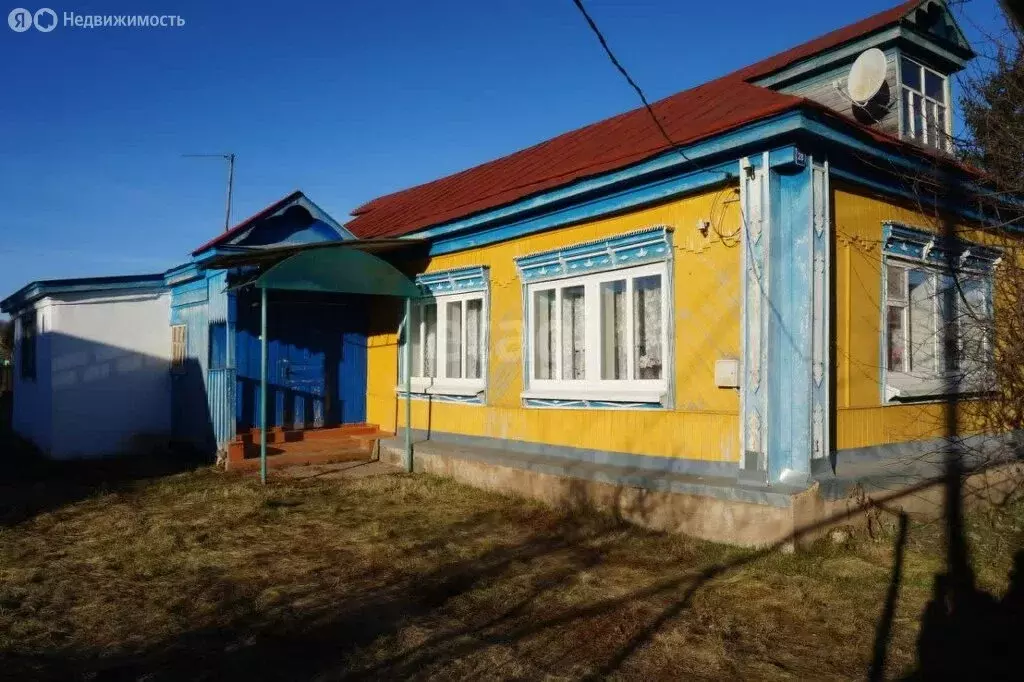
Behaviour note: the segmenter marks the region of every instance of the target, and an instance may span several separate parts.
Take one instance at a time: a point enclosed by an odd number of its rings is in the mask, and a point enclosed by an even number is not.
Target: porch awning
[[[204,261],[203,265],[209,268],[259,267],[261,271],[245,283],[264,289],[282,289],[336,293],[369,294],[417,298],[420,294],[414,283],[390,263],[376,254],[413,251],[423,246],[422,240],[404,239],[384,239],[380,240],[360,240],[279,247],[227,247]]]
[[[405,298],[405,311],[401,333],[407,335],[412,313],[412,300],[421,296],[416,284],[393,265],[375,254],[403,250],[413,251],[423,241],[408,239],[360,240],[280,247],[223,247],[200,263],[207,268],[246,268],[251,276],[244,285],[253,284],[261,293],[261,309],[260,446],[260,478],[265,484],[267,479],[267,343],[268,289],[279,289],[334,293],[393,296]],[[411,411],[411,372],[405,371],[406,391],[406,469],[412,472]],[[411,367],[411,343],[406,342],[404,349],[404,367]]]

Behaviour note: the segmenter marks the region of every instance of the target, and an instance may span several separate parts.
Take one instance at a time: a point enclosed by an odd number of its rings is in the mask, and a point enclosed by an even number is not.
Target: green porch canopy
[[[260,474],[263,484],[267,479],[266,419],[267,415],[267,321],[268,309],[267,290],[272,289],[295,290],[329,293],[394,296],[405,299],[405,313],[401,328],[402,334],[407,334],[413,300],[421,295],[415,283],[393,265],[376,254],[414,249],[422,244],[421,240],[403,239],[385,239],[274,247],[225,247],[202,264],[209,268],[260,267],[260,274],[248,282],[261,290]],[[412,471],[411,418],[411,371],[405,371],[406,410],[405,464],[408,471]],[[404,367],[411,368],[411,343],[405,343]]]
[[[298,252],[273,265],[255,280],[255,286],[262,289],[280,289],[335,293],[395,296],[405,298],[417,298],[420,292],[412,281],[391,264],[377,256],[348,246],[336,246],[332,248],[312,249]]]

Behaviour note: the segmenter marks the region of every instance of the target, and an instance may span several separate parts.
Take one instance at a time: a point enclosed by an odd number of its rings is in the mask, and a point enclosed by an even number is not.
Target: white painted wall
[[[169,293],[161,290],[140,289],[108,293],[68,294],[41,299],[34,305],[36,313],[47,318],[40,326],[36,382],[20,379],[19,367],[15,366],[14,428],[56,460],[104,456],[139,450],[150,437],[167,438],[171,430]]]
[[[51,450],[52,402],[48,359],[49,355],[49,340],[45,332],[50,329],[52,322],[52,309],[47,299],[42,299],[15,316],[15,344],[13,362],[13,393],[12,426],[17,433],[34,444],[45,453]],[[36,379],[22,379],[22,353],[23,323],[27,316],[35,316],[37,333],[36,368]]]
[[[52,300],[53,322],[49,346],[53,412],[50,456],[60,459],[100,456],[132,451],[143,445],[140,441],[150,436],[169,437],[171,430],[171,388],[169,372],[171,345],[169,326],[169,292],[159,290],[134,290],[116,295],[66,295]]]

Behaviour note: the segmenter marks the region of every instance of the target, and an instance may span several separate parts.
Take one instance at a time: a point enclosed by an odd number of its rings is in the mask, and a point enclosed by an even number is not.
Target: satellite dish
[[[887,69],[886,55],[878,48],[872,48],[865,51],[858,56],[851,68],[848,77],[847,90],[851,99],[858,104],[863,105],[870,101],[880,90],[885,82]]]

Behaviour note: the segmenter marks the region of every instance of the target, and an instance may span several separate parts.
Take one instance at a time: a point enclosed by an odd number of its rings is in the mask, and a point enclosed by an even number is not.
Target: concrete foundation
[[[690,480],[668,474],[652,480],[638,479],[628,470],[605,465],[567,466],[538,457],[488,449],[419,442],[414,449],[414,471],[449,477],[475,487],[529,497],[555,507],[590,508],[611,513],[624,520],[651,529],[679,533],[706,540],[747,547],[799,545],[813,541],[835,526],[862,526],[871,519],[903,512],[916,517],[934,517],[941,514],[944,490],[940,479],[921,480],[896,490],[856,490],[841,498],[822,495],[817,481],[804,489],[753,490],[735,482],[695,476]],[[1024,464],[1014,462],[971,475],[964,481],[963,490],[966,504],[999,504],[1024,485]],[[384,463],[402,466],[405,448],[394,440],[381,442],[380,457]]]

